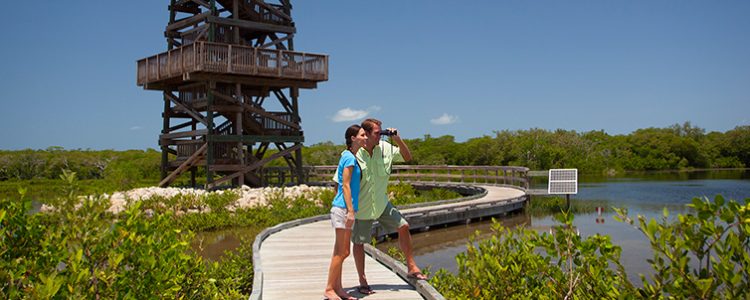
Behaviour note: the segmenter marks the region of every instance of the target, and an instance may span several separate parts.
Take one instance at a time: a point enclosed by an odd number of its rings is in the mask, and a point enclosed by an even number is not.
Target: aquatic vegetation
[[[474,245],[469,242],[467,252],[457,255],[458,275],[440,269],[430,281],[447,299],[621,299],[644,298],[707,299],[711,298],[744,299],[750,295],[750,199],[745,199],[743,204],[717,196],[712,202],[706,198],[695,198],[689,206],[691,210],[672,219],[665,208],[661,221],[637,216],[637,222],[628,216],[626,209],[616,209],[618,219],[634,226],[646,236],[655,255],[649,261],[654,273],[649,279],[642,275],[643,287],[636,287],[628,279],[625,267],[619,262],[621,251],[608,236],[597,235],[582,237],[574,230],[572,214],[562,213],[555,216],[560,225],[554,226],[552,234],[520,228],[510,230],[497,223],[493,224],[493,236]]]

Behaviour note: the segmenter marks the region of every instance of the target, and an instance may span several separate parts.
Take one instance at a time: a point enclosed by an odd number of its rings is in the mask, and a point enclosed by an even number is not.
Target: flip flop
[[[370,295],[375,293],[375,291],[373,291],[369,285],[362,285],[357,288],[357,290],[358,292],[365,295]]]
[[[418,271],[418,272],[409,273],[407,276],[407,278],[409,278],[419,280],[427,280],[428,278],[427,276],[422,273]]]
[[[338,296],[342,299],[340,300],[361,300],[358,298],[350,295],[346,296],[340,296],[340,295]]]

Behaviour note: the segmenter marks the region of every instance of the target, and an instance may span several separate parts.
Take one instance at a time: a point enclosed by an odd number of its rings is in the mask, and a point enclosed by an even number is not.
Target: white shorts
[[[330,211],[331,215],[330,217],[332,225],[334,229],[352,229],[350,228],[346,228],[346,221],[347,209],[334,206],[333,206]]]

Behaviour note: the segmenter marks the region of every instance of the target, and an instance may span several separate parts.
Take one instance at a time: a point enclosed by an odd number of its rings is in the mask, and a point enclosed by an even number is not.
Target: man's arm
[[[399,151],[405,162],[411,161],[412,157],[410,151],[408,147],[405,143],[400,137],[398,130],[394,129],[393,129],[396,133],[397,134],[393,135],[393,139],[396,143],[399,148]]]

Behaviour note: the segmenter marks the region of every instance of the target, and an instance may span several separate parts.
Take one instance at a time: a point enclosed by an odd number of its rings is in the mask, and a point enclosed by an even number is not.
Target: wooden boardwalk
[[[324,220],[289,228],[268,236],[263,242],[260,249],[260,261],[255,261],[263,269],[262,300],[282,299],[321,299],[326,283],[328,270],[335,236],[329,220]],[[343,268],[343,287],[353,295],[370,300],[383,299],[424,299],[411,285],[389,269],[368,255],[366,255],[366,270],[369,283],[376,293],[365,297],[354,291],[358,284],[354,262],[351,256],[345,260]],[[418,214],[428,211],[449,211],[461,206],[469,206],[482,209],[480,205],[497,202],[516,203],[525,197],[524,191],[512,188],[481,185],[489,192],[484,197],[462,202],[408,209],[401,211],[405,216]]]

